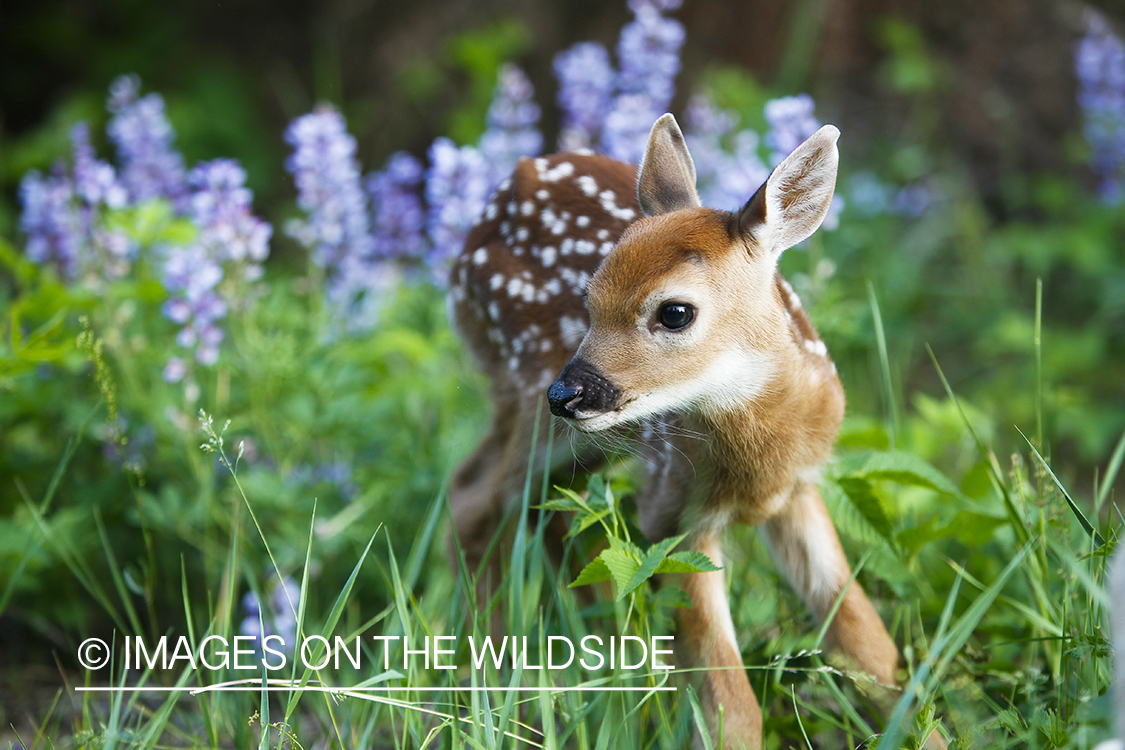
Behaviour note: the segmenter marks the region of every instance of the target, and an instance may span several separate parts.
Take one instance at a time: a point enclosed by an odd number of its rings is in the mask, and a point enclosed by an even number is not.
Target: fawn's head
[[[695,167],[675,119],[667,113],[653,126],[638,177],[638,195],[644,218],[631,225],[588,283],[587,300],[591,325],[575,355],[548,392],[552,414],[568,418],[583,431],[596,431],[658,413],[693,409],[705,413],[721,413],[762,395],[793,361],[793,341],[774,279],[780,253],[811,235],[823,221],[834,191],[838,159],[836,143],[840,131],[829,125],[821,128],[784,160],[738,213],[702,208],[695,184]]]

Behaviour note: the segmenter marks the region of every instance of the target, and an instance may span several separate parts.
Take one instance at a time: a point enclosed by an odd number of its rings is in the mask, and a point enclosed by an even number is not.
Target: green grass
[[[691,746],[701,721],[691,673],[471,668],[466,640],[490,634],[489,602],[478,602],[463,563],[450,566],[445,488],[452,471],[478,440],[489,411],[484,385],[445,322],[442,296],[427,284],[406,285],[389,298],[379,326],[364,337],[327,336],[316,281],[275,268],[256,302],[231,313],[221,363],[197,372],[198,395],[160,378],[175,333],[159,312],[162,298],[144,270],[97,295],[61,284],[0,240],[0,264],[13,282],[0,289],[0,685],[0,747],[49,748],[281,747],[398,748],[681,748]],[[840,366],[851,409],[821,487],[854,569],[902,652],[904,690],[891,710],[880,709],[867,681],[821,650],[825,632],[782,581],[754,529],[732,529],[726,542],[731,607],[747,672],[765,711],[766,748],[912,747],[936,725],[955,748],[1090,748],[1109,735],[1111,666],[1104,576],[1123,521],[1114,495],[1125,453],[1116,388],[1122,361],[1112,293],[1121,271],[1103,252],[1068,260],[1083,292],[1072,299],[1051,271],[1062,247],[1108,246],[1122,218],[1075,200],[1051,207],[1050,243],[1036,243],[1029,221],[982,229],[971,206],[954,205],[921,245],[911,239],[923,229],[887,217],[853,218],[807,253],[787,252],[783,262]],[[571,495],[530,481],[495,551],[509,571],[497,589],[505,633],[527,637],[536,665],[549,637],[671,635],[678,593],[647,580],[669,549],[646,549],[633,522],[634,479],[624,460]],[[194,648],[210,635],[233,636],[245,625],[247,591],[267,600],[285,577],[301,591],[278,607],[299,634],[364,638],[361,668],[283,668],[265,676],[335,691],[80,692],[77,686],[190,687],[260,677],[254,670],[122,670],[124,637],[184,636]],[[426,669],[418,660],[386,666],[374,637],[454,636],[456,670]],[[576,508],[584,530],[567,540],[562,571],[549,560],[540,525],[523,522],[539,506]],[[925,285],[940,244],[971,248],[945,293]],[[77,666],[78,645],[92,636],[114,643],[114,667],[88,673]],[[569,585],[594,559],[613,560],[607,590]],[[674,685],[678,692],[572,692],[559,688]],[[485,686],[537,688],[526,692],[451,691]],[[1042,270],[1043,283],[999,284]],[[361,689],[404,686],[434,690],[417,694]],[[1103,304],[1092,324],[1081,311]],[[214,418],[202,431],[199,409]]]
[[[978,441],[974,468],[982,465],[991,485],[982,490],[951,482],[903,445],[900,452],[845,449],[825,479],[825,492],[859,576],[903,650],[905,687],[891,715],[882,717],[867,696],[864,678],[835,667],[819,647],[824,633],[782,584],[752,532],[737,529],[728,541],[731,600],[746,667],[765,709],[766,747],[911,746],[936,726],[958,747],[1091,747],[1108,734],[1109,645],[1104,637],[1106,555],[1117,535],[1120,520],[1092,521],[1079,510],[1094,503],[1068,491],[1033,445],[1003,461]],[[445,563],[446,498],[438,492],[418,512],[413,537],[392,533],[375,516],[362,518],[366,544],[351,547],[338,576],[317,575],[319,508],[304,515],[305,543],[296,551],[302,596],[292,605],[299,633],[365,637],[362,669],[285,669],[267,676],[308,686],[331,685],[336,692],[75,693],[70,683],[33,717],[9,717],[10,747],[219,747],[472,747],[677,748],[689,746],[700,720],[690,674],[526,670],[509,668],[472,670],[464,638],[490,632],[480,601],[470,617],[464,566],[455,574]],[[197,442],[222,456],[216,493],[232,500],[223,561],[195,580],[181,559],[176,580],[182,612],[161,612],[149,623],[131,583],[99,514],[93,516],[102,559],[99,573],[67,550],[63,530],[46,510],[58,481],[29,509],[42,535],[35,548],[54,547],[120,644],[123,635],[183,634],[195,647],[206,635],[238,633],[240,582],[251,581],[263,591],[284,572],[276,553],[291,540],[273,537],[262,525],[262,508],[246,493],[222,432],[207,420]],[[512,543],[501,599],[505,633],[525,635],[542,650],[548,636],[670,634],[674,596],[645,584],[621,600],[582,601],[548,559],[542,536],[545,525],[517,524]],[[84,685],[197,687],[261,674],[187,669],[125,672],[118,667],[92,674],[67,670]],[[456,636],[456,670],[425,669],[418,659],[386,669],[371,636]],[[598,524],[568,542],[566,555],[580,565],[592,559],[597,540],[630,533],[628,504],[610,503],[612,523]],[[546,688],[540,692],[364,692],[362,688],[408,686],[427,689],[477,686]],[[510,522],[526,520],[528,508],[559,496],[545,485],[527,488]],[[675,685],[678,693],[559,692],[560,687],[617,687]],[[358,581],[381,581],[387,599],[378,605],[357,595]],[[1111,484],[1121,461],[1123,440],[1102,477]],[[629,494],[628,474],[618,466],[610,484]],[[6,587],[6,598],[28,568],[26,560]],[[977,438],[977,428],[962,413],[964,429]],[[252,561],[271,560],[264,576]],[[68,452],[55,476],[66,477]]]

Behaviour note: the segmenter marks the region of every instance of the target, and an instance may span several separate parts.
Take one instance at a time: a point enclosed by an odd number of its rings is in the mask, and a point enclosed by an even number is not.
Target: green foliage
[[[646,546],[637,540],[628,467],[554,492],[529,486],[497,551],[506,574],[493,601],[464,606],[479,591],[463,569],[446,565],[444,488],[458,460],[473,447],[487,416],[486,388],[446,323],[442,295],[428,283],[409,281],[388,296],[378,327],[359,338],[328,330],[319,281],[277,263],[231,314],[220,362],[194,371],[195,388],[164,381],[161,369],[176,349],[174,327],[160,314],[165,292],[143,262],[131,278],[90,287],[67,283],[25,259],[16,241],[0,240],[0,616],[30,646],[16,669],[15,690],[54,652],[77,681],[106,682],[106,673],[77,672],[71,646],[89,636],[186,634],[194,645],[210,634],[238,633],[246,591],[265,597],[280,578],[300,578],[301,599],[291,603],[299,633],[411,637],[526,633],[534,662],[547,652],[549,636],[667,635],[682,597],[672,585],[652,586],[653,576],[719,570],[679,536]],[[889,712],[867,681],[822,654],[824,631],[782,581],[753,532],[732,531],[724,570],[744,663],[764,707],[767,747],[918,747],[935,726],[957,747],[1090,748],[1110,733],[1111,648],[1106,629],[1105,566],[1122,528],[1117,499],[1125,437],[1125,267],[1120,258],[1125,212],[1097,204],[1061,176],[1010,177],[998,211],[987,208],[926,133],[925,108],[946,77],[911,26],[888,20],[875,33],[888,53],[886,80],[920,107],[915,129],[884,143],[846,144],[842,182],[868,168],[895,190],[924,179],[936,198],[917,219],[850,206],[839,228],[783,255],[782,264],[839,365],[850,411],[821,488],[857,576],[902,648],[905,690]],[[394,747],[687,747],[703,722],[690,675],[528,670],[506,664],[475,669],[463,645],[449,673],[391,664],[366,640],[364,669],[286,671],[284,679],[352,686],[338,693],[215,693],[161,698],[87,693],[43,708],[37,725],[17,724],[23,746]],[[418,106],[457,99],[448,133],[460,142],[476,141],[499,63],[528,48],[527,29],[504,23],[453,39],[443,57],[405,66],[402,83]],[[243,81],[218,62],[167,103],[190,159],[237,152],[261,192],[278,182]],[[101,98],[78,94],[64,101],[41,130],[5,147],[4,178],[47,165],[66,148],[69,125],[102,112]],[[158,201],[110,217],[144,248],[189,241],[192,229]],[[706,76],[713,99],[757,127],[766,90],[741,72],[727,69]],[[112,682],[168,687],[209,685],[215,674],[185,669],[145,674],[113,672]],[[542,689],[536,693],[450,692],[410,696],[361,690],[406,685],[432,689],[515,685]],[[560,569],[544,522],[525,525],[532,509],[570,515]],[[639,680],[650,693],[564,692],[569,687],[635,687]],[[612,582],[614,595],[598,598],[599,582]],[[215,420],[200,431],[200,408]]]

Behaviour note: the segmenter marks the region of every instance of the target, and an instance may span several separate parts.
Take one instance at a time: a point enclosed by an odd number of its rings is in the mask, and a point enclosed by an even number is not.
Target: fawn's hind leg
[[[824,503],[814,484],[804,484],[795,491],[786,509],[762,526],[776,563],[818,619],[824,621],[851,576],[851,571]],[[857,581],[852,581],[827,631],[828,646],[841,654],[855,667],[871,675],[884,685],[894,686],[899,654],[881,619]]]
[[[501,580],[501,553],[495,549],[485,558],[500,529],[507,506],[517,487],[522,487],[526,473],[527,453],[525,448],[521,458],[517,456],[517,447],[534,428],[534,423],[528,425],[517,398],[497,400],[487,433],[472,454],[462,462],[454,474],[449,488],[449,500],[455,537],[450,538],[450,558],[454,570],[458,569],[457,546],[459,542],[470,575],[479,575],[477,607],[487,607],[489,597]]]

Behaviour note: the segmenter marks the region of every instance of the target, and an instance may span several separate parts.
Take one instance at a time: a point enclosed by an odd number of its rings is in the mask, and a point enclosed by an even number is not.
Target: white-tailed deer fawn
[[[760,524],[778,565],[818,618],[824,618],[847,586],[828,631],[829,645],[884,685],[894,685],[899,655],[882,622],[851,572],[817,487],[818,470],[828,456],[844,412],[844,395],[833,363],[790,286],[777,271],[778,256],[819,228],[835,190],[838,129],[825,125],[781,163],[738,213],[702,208],[696,190],[694,165],[674,117],[666,114],[654,124],[640,170],[598,155],[569,153],[520,162],[511,179],[500,187],[453,269],[451,298],[453,323],[490,378],[494,411],[488,435],[454,477],[450,498],[456,532],[471,567],[478,568],[508,503],[524,487],[531,444],[544,445],[549,420],[543,415],[538,437],[534,425],[545,393],[560,435],[605,431],[628,425],[646,460],[646,481],[637,499],[641,528],[651,542],[687,531],[689,544],[721,564],[721,535],[732,522]],[[720,710],[726,747],[761,747],[761,711],[742,664],[722,573],[685,574],[678,580],[694,607],[678,611],[678,640],[703,673],[701,694],[712,734],[717,736]]]

